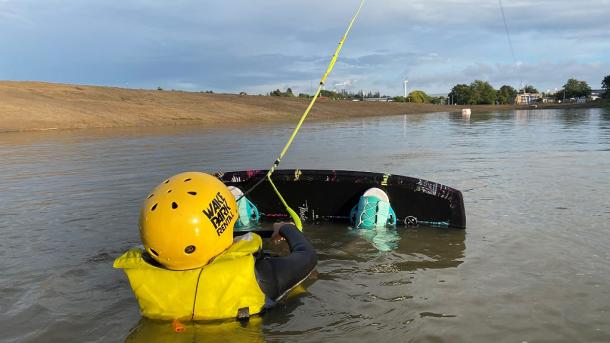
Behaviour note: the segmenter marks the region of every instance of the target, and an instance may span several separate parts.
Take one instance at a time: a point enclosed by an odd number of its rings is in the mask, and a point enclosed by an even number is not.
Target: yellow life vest
[[[258,235],[251,233],[233,239],[233,244],[205,267],[177,272],[150,264],[143,259],[141,248],[132,248],[114,261],[114,268],[121,268],[126,273],[133,291],[138,301],[142,315],[147,318],[168,320],[175,319],[186,319],[201,320],[231,318],[246,315],[251,315],[262,312],[265,302],[265,296],[257,282],[255,274],[255,260],[253,254],[262,248],[262,239]]]

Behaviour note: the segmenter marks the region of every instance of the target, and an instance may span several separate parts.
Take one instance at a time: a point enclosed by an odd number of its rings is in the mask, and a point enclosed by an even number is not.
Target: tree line
[[[446,97],[440,96],[430,96],[421,90],[415,90],[410,92],[406,98],[403,96],[399,96],[392,98],[396,102],[402,102],[423,103],[442,104],[446,103]]]
[[[546,96],[554,99],[563,101],[569,99],[588,97],[592,94],[592,90],[586,81],[570,78],[558,92],[540,93],[533,85],[527,85],[523,88],[518,90],[508,85],[503,85],[500,89],[496,90],[486,81],[476,80],[469,84],[459,84],[454,86],[448,96],[451,104],[469,105],[480,104],[511,104],[515,103],[516,96],[521,93],[526,93],[538,95],[539,97]],[[610,98],[610,74],[602,80],[602,87],[606,92],[602,95],[606,98]]]
[[[328,98],[335,100],[351,100],[356,99],[377,98],[388,97],[379,93],[381,92],[367,92],[361,91],[354,93],[355,92],[341,91],[340,92],[325,90],[321,90],[320,96]],[[270,96],[291,97],[295,96],[291,88],[287,88],[285,92],[280,91],[282,90],[277,89],[269,93]],[[297,97],[310,98],[311,95],[304,93],[299,93]]]
[[[561,89],[553,93],[541,93],[532,85],[527,85],[518,90],[509,85],[504,85],[496,90],[488,81],[476,80],[468,84],[458,84],[452,87],[451,91],[447,97],[440,96],[436,97],[427,95],[423,90],[415,90],[408,94],[406,98],[403,96],[398,96],[391,98],[394,102],[403,102],[445,104],[473,105],[480,104],[514,104],[518,94],[523,93],[536,94],[540,96],[545,96],[560,100],[585,97],[589,97],[593,91],[586,81],[570,78]],[[390,98],[377,92],[366,92],[361,91],[354,93],[343,90],[341,92],[322,90],[321,96],[337,100],[352,100],[357,99],[362,100],[368,98]],[[606,75],[601,82],[602,88],[606,92],[601,95],[605,98],[610,99],[610,75]],[[274,96],[291,97],[295,96],[290,87],[284,92],[277,89],[268,94]],[[311,97],[309,94],[301,93],[297,96],[307,98]]]
[[[602,87],[605,91],[604,95],[603,95],[605,99],[610,99],[610,75],[606,75],[602,81]]]

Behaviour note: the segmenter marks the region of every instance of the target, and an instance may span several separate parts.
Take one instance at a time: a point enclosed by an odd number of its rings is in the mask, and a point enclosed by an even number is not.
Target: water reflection
[[[599,130],[599,134],[601,143],[605,145],[601,150],[610,151],[610,146],[607,145],[610,144],[610,109],[606,109],[600,113],[600,118],[598,122]]]
[[[400,236],[395,228],[379,227],[381,228],[367,229],[353,229],[351,233],[356,236],[364,239],[374,246],[377,249],[382,252],[386,252],[391,251],[397,247]]]
[[[465,257],[466,243],[465,245],[466,230],[454,229],[446,229],[426,227],[419,227],[421,228],[406,229],[398,243],[396,251],[411,258],[406,258],[401,262],[397,263],[398,269],[403,270],[434,269],[454,268],[462,264]]]
[[[489,121],[493,119],[498,119],[497,114],[489,112],[485,112],[481,113],[474,113],[469,116],[464,116],[460,113],[451,113],[447,116],[455,123],[460,123],[458,124],[467,123],[474,124],[476,123]]]
[[[457,267],[463,262],[466,246],[465,242],[466,230],[427,227],[387,229],[380,234],[372,231],[376,230],[353,230],[347,227],[334,224],[326,224],[322,226],[312,226],[307,228],[307,233],[317,249],[319,261],[334,260],[370,261],[377,258],[391,260],[398,269],[404,271],[414,271],[420,269],[437,269]],[[379,249],[380,245],[385,249]],[[359,231],[369,231],[364,233]]]
[[[262,330],[262,318],[258,316],[252,316],[248,322],[239,322],[234,320],[228,321],[219,321],[203,323],[191,322],[184,322],[185,331],[180,333],[175,332],[171,322],[163,321],[159,321],[142,318],[130,332],[124,342],[129,343],[166,342],[170,343],[191,342],[265,342]]]
[[[583,125],[589,122],[589,118],[592,112],[575,111],[571,110],[565,110],[559,117],[565,125],[566,128]]]

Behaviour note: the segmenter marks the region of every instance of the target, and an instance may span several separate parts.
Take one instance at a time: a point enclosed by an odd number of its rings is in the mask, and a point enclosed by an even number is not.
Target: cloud
[[[353,0],[290,2],[275,0],[256,2],[246,0],[206,1],[185,0],[178,2],[135,0],[117,2],[64,0],[35,1],[31,0],[10,1],[0,0],[0,39],[3,43],[3,57],[0,61],[0,78],[45,80],[50,81],[154,87],[227,91],[267,92],[274,87],[290,86],[297,91],[309,91],[311,82],[316,84],[359,1]],[[606,19],[610,4],[607,0],[591,0],[580,5],[567,0],[549,1],[512,0],[503,2],[517,61],[511,56],[498,2],[466,0],[382,0],[366,4],[349,38],[328,84],[359,80],[344,86],[351,90],[370,89],[389,94],[402,94],[402,79],[408,78],[413,86],[434,93],[448,91],[456,82],[467,83],[475,79],[486,79],[498,84],[518,84],[522,79],[541,87],[551,87],[573,76],[593,83],[609,73],[610,49],[610,21]]]

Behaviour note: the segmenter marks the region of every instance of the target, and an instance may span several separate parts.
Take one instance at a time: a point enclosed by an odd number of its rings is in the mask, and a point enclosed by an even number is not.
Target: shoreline
[[[210,128],[237,127],[255,123],[274,123],[293,122],[298,120],[310,99],[253,95],[211,94],[196,92],[147,90],[23,81],[0,81],[0,132],[47,131],[93,128],[126,128],[180,126],[192,126]],[[564,109],[604,107],[604,102],[577,104],[539,104],[536,109],[529,106],[505,105],[442,105],[388,102],[358,102],[320,98],[307,119],[314,121],[324,121],[328,120],[442,112],[460,112],[464,108],[471,108],[473,113],[512,110]]]

